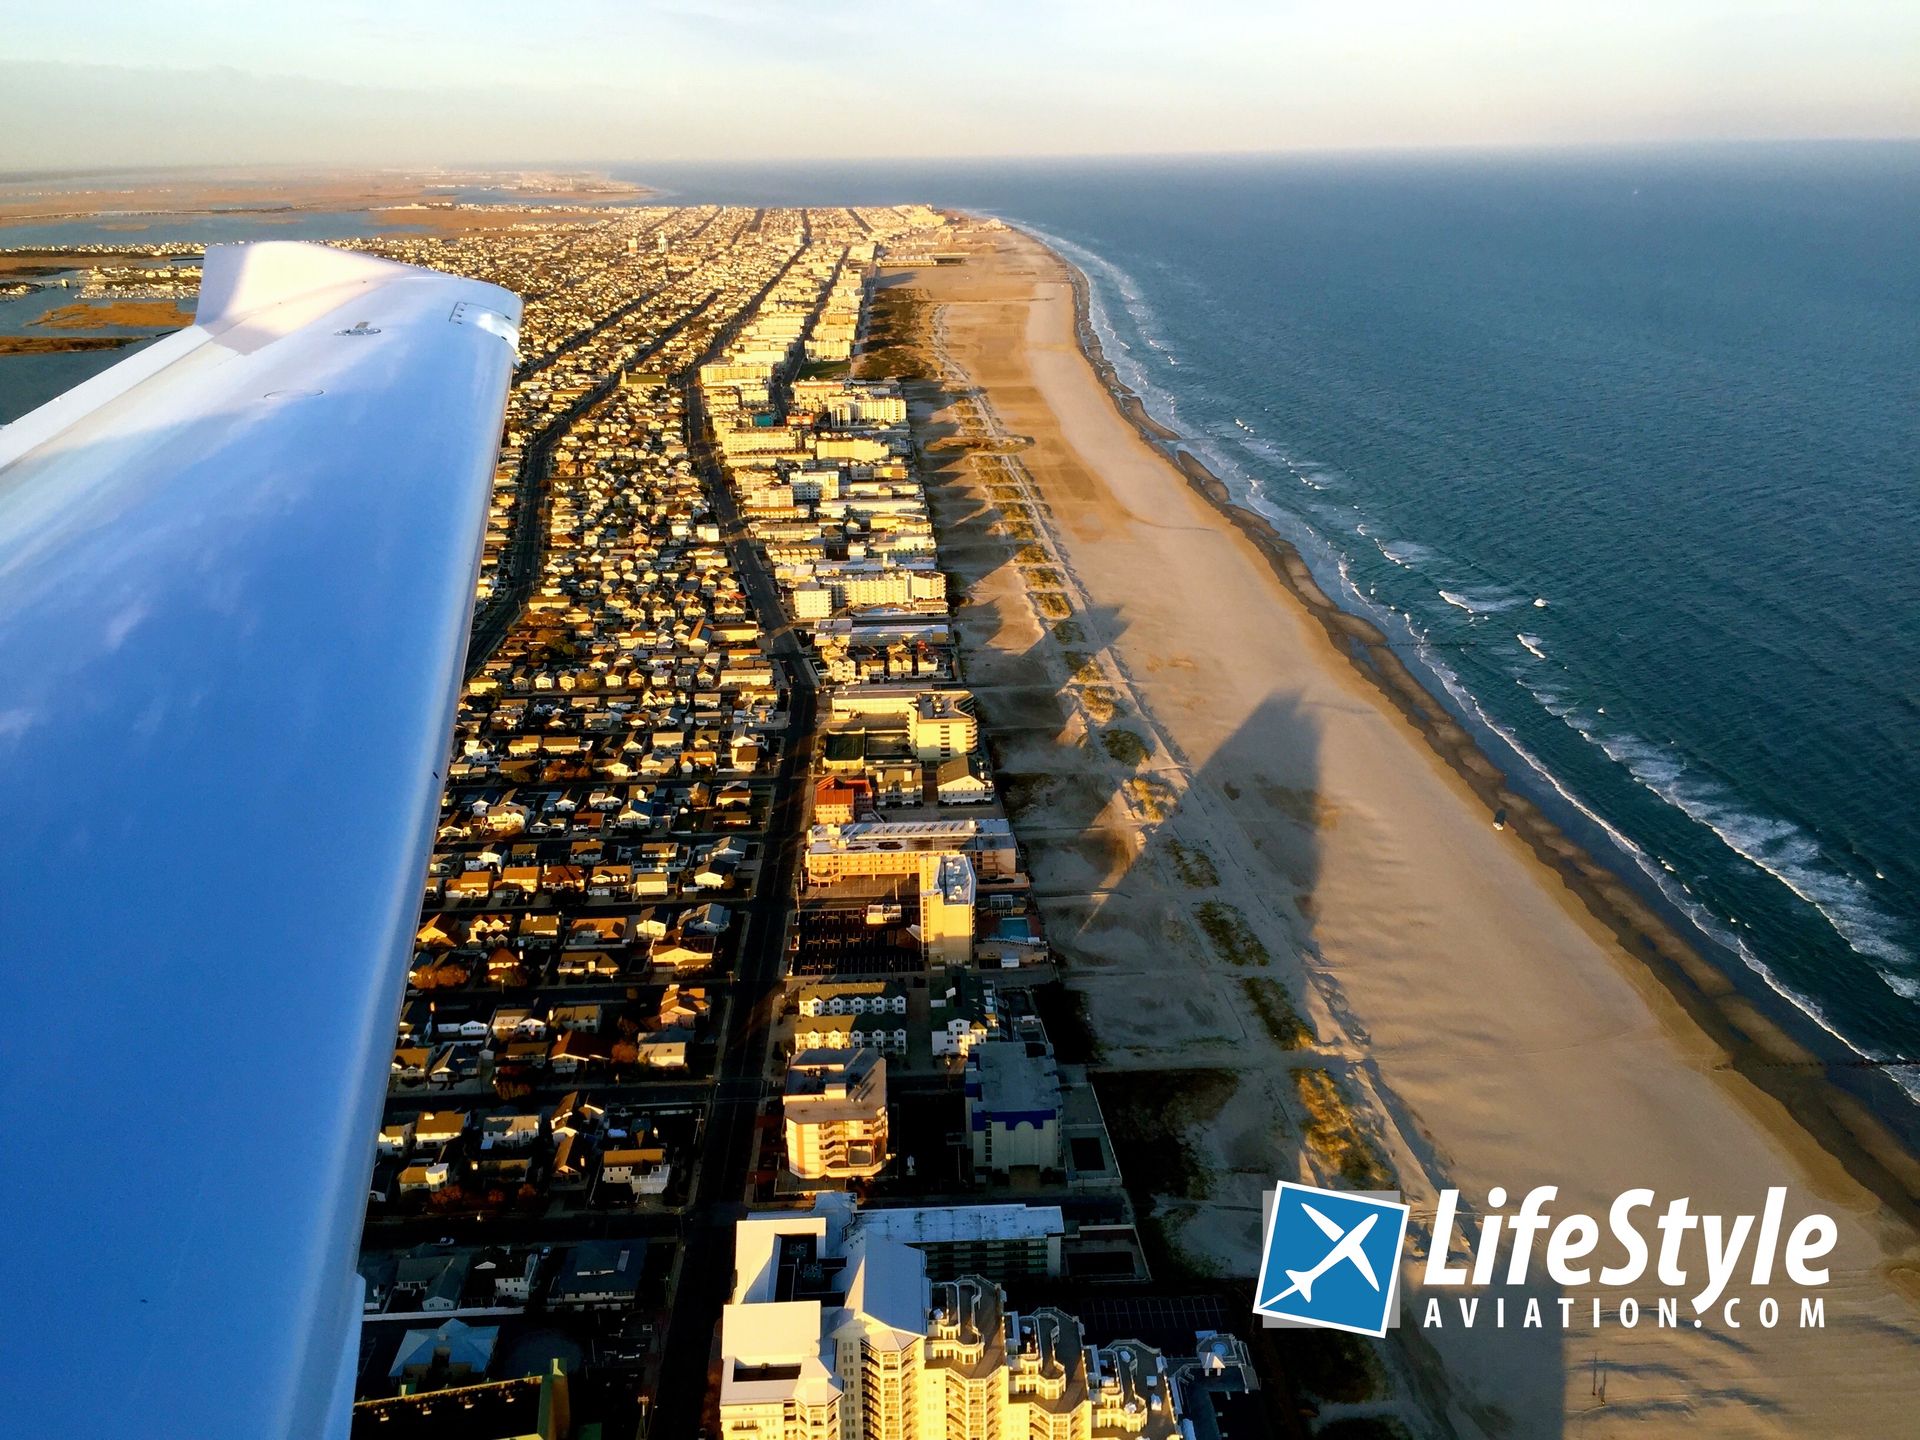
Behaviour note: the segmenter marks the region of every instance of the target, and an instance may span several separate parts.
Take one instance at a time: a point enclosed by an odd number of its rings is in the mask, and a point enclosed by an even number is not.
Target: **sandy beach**
[[[1825,1210],[1841,1227],[1822,1330],[1587,1324],[1592,1290],[1577,1293],[1572,1329],[1401,1329],[1375,1396],[1352,1407],[1463,1435],[1601,1435],[1653,1423],[1711,1436],[1910,1433],[1914,1394],[1887,1377],[1910,1374],[1919,1339],[1910,1163],[1842,1100],[1757,1084],[1741,1066],[1794,1051],[1646,918],[1609,908],[1608,875],[1556,850],[1515,797],[1513,824],[1491,824],[1500,778],[1471,753],[1450,753],[1442,722],[1381,674],[1364,638],[1312,609],[1312,581],[1209,499],[1205,475],[1183,473],[1125,417],[1078,342],[1072,272],[1033,240],[982,228],[969,263],[907,273],[945,380],[912,385],[947,565],[966,598],[957,612],[967,663],[1054,942],[1101,1050],[1096,1078],[1117,1131],[1172,1146],[1153,1219],[1179,1261],[1203,1275],[1251,1276],[1259,1245],[1261,1195],[1277,1179],[1389,1181],[1414,1205],[1414,1250],[1424,1255],[1437,1191],[1558,1185],[1557,1211],[1601,1213],[1630,1186],[1692,1199],[1694,1212],[1757,1213],[1770,1185],[1788,1186],[1790,1215]],[[1165,1097],[1144,1119],[1110,1112],[1140,1094]],[[1557,1300],[1536,1264],[1532,1294]],[[1410,1317],[1424,1301],[1409,1269]],[[1791,1315],[1800,1291],[1773,1290]]]

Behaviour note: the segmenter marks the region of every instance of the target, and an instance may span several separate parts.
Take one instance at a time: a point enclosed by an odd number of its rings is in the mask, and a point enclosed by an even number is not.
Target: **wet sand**
[[[1386,1351],[1392,1403],[1440,1412],[1460,1434],[1599,1434],[1656,1420],[1708,1435],[1890,1434],[1910,1421],[1918,1316],[1899,1286],[1912,1278],[1911,1160],[1829,1087],[1766,1090],[1739,1067],[1792,1049],[1626,890],[1532,812],[1381,643],[1322,597],[1296,555],[1255,517],[1225,506],[1217,481],[1171,462],[1145,414],[1110,392],[1079,342],[1072,270],[1025,236],[984,233],[971,261],[901,278],[927,294],[949,383],[919,387],[913,414],[929,448],[943,558],[967,593],[957,623],[1050,930],[1111,1068],[1167,1074],[1168,1113],[1205,1177],[1199,1186],[1165,1185],[1157,1218],[1193,1268],[1250,1275],[1257,1254],[1261,1192],[1277,1178],[1327,1177],[1294,1071],[1325,1070],[1350,1104],[1358,1130],[1413,1203],[1422,1252],[1437,1189],[1561,1187],[1555,1210],[1603,1213],[1619,1191],[1639,1185],[1725,1215],[1757,1212],[1770,1184],[1790,1187],[1789,1215],[1825,1209],[1842,1227],[1824,1330],[1606,1328],[1404,1331]],[[1318,1043],[1287,1050],[1258,1014],[1249,982],[1279,985],[1315,1030]],[[1184,1084],[1179,1073],[1228,1071],[1231,1091]],[[1105,737],[1130,729],[1150,751],[1138,764]],[[1251,942],[1222,947],[1221,915],[1235,916]],[[1648,1306],[1660,1290],[1650,1276],[1633,1293]],[[1798,1291],[1773,1291],[1796,1314]]]

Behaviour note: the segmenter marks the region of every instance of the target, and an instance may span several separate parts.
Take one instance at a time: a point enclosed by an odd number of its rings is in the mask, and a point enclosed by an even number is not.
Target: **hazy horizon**
[[[615,164],[1272,154],[1920,138],[1920,8],[1853,0],[1823,7],[1696,0],[1574,11],[1487,0],[1443,11],[1391,2],[1360,13],[1320,5],[984,4],[958,9],[849,0],[797,9],[761,0],[620,5],[594,0],[545,16],[496,2],[389,7],[343,0],[291,14],[211,0],[151,8],[81,0],[11,18],[7,59],[0,60],[0,126],[16,142],[0,159],[6,171],[284,164],[340,166]],[[850,103],[842,86],[857,71],[865,84]]]

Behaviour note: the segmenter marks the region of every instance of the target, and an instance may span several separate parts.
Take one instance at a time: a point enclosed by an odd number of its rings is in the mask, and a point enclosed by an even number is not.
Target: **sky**
[[[1186,0],[1179,4],[1130,0],[810,0],[247,0],[0,0],[0,171],[183,164],[508,164],[1248,152],[1920,136],[1920,4],[1913,0],[1629,0],[1594,5],[1562,0]]]

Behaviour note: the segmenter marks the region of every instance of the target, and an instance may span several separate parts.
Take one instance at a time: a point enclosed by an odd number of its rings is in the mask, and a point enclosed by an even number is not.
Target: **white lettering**
[[[1789,1235],[1785,1257],[1785,1266],[1788,1276],[1797,1283],[1804,1285],[1820,1285],[1827,1282],[1830,1272],[1828,1267],[1812,1268],[1806,1263],[1831,1253],[1837,1242],[1837,1224],[1825,1214],[1812,1214],[1801,1220]]]
[[[1631,1329],[1636,1327],[1639,1319],[1639,1306],[1636,1299],[1629,1297],[1621,1301],[1619,1309],[1620,1321],[1623,1327]]]
[[[1670,1203],[1665,1213],[1655,1224],[1663,1236],[1660,1247],[1657,1270],[1660,1281],[1665,1285],[1679,1287],[1687,1284],[1687,1276],[1679,1261],[1679,1251],[1686,1233],[1700,1224],[1698,1218],[1689,1213],[1689,1197],[1680,1197]]]
[[[1728,1300],[1723,1311],[1723,1322],[1729,1329],[1737,1329],[1741,1328],[1740,1322],[1733,1318],[1733,1312],[1741,1303],[1739,1298]]]
[[[1523,1328],[1543,1328],[1543,1322],[1540,1304],[1538,1298],[1529,1298],[1522,1324]]]
[[[1472,1283],[1477,1286],[1484,1286],[1491,1283],[1498,1256],[1499,1238],[1503,1217],[1497,1214],[1484,1217],[1480,1235],[1475,1247],[1475,1256],[1472,1271]]]
[[[1630,1220],[1632,1211],[1652,1205],[1655,1192],[1644,1188],[1635,1188],[1622,1193],[1615,1201],[1609,1212],[1609,1224],[1613,1234],[1625,1249],[1629,1258],[1624,1265],[1602,1269],[1599,1278],[1601,1283],[1607,1285],[1622,1285],[1634,1283],[1644,1272],[1648,1258],[1648,1247]]]
[[[1465,1266],[1452,1266],[1447,1262],[1457,1215],[1458,1191],[1450,1188],[1442,1190],[1436,1207],[1434,1232],[1428,1256],[1425,1278],[1427,1286],[1466,1284],[1468,1276]]]
[[[1598,1245],[1599,1226],[1590,1215],[1574,1214],[1561,1221],[1553,1230],[1547,1244],[1546,1263],[1549,1276],[1557,1283],[1564,1286],[1585,1285],[1591,1277],[1590,1266],[1573,1267],[1569,1262],[1590,1256]]]
[[[1732,1276],[1744,1243],[1754,1224],[1754,1216],[1744,1215],[1735,1218],[1730,1233],[1722,1243],[1723,1220],[1719,1215],[1706,1215],[1704,1219],[1703,1238],[1707,1254],[1708,1284],[1691,1302],[1697,1314],[1706,1312],[1723,1293]]]
[[[1802,1328],[1824,1328],[1824,1297],[1802,1297],[1800,1304],[1800,1323]]]
[[[1772,1270],[1784,1209],[1786,1194],[1786,1187],[1770,1187],[1763,1210],[1755,1250],[1752,1280],[1755,1285],[1766,1285],[1771,1283]]]
[[[1761,1301],[1759,1311],[1763,1327],[1769,1329],[1776,1327],[1779,1316],[1779,1309],[1778,1302],[1770,1296]]]
[[[1545,1205],[1558,1195],[1557,1186],[1539,1186],[1528,1192],[1518,1213],[1509,1220],[1508,1229],[1513,1241],[1507,1272],[1507,1283],[1520,1284],[1525,1282],[1530,1264],[1534,1237],[1547,1229],[1550,1222],[1543,1213]]]

